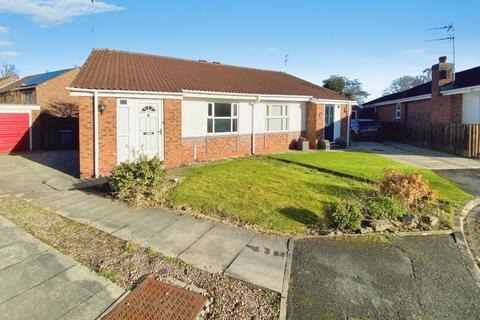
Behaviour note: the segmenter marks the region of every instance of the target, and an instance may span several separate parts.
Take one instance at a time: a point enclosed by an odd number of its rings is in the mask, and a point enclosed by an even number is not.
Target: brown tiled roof
[[[181,92],[185,90],[259,94],[298,95],[312,96],[321,99],[352,100],[334,92],[283,72],[264,70],[189,60],[103,49],[96,49],[91,54],[71,86],[75,88],[167,92]]]

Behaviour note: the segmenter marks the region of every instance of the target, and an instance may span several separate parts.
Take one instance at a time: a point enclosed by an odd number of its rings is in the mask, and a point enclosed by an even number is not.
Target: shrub
[[[109,180],[109,185],[111,193],[114,197],[135,206],[149,206],[162,204],[166,193],[166,172],[160,159],[157,156],[149,160],[144,156],[139,156],[138,159],[132,162],[123,162],[115,167]]]
[[[437,196],[435,192],[430,189],[427,181],[422,179],[421,174],[417,173],[405,173],[395,170],[386,171],[383,179],[379,182],[378,186],[381,194],[386,196],[390,196],[396,199],[405,209],[409,210],[418,211],[427,205],[437,203]]]
[[[383,219],[393,220],[397,220],[403,217],[406,213],[405,211],[397,200],[390,196],[381,196],[377,195],[372,197],[367,198],[365,202],[365,208],[366,212],[371,218],[376,220]]]
[[[348,230],[356,231],[361,228],[361,223],[364,217],[361,208],[357,202],[353,201],[342,200],[342,201],[335,203],[330,207],[329,214],[329,218],[336,228],[343,230],[350,229]]]

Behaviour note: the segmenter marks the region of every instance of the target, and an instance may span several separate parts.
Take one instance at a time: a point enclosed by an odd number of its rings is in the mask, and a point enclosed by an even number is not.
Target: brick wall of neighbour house
[[[41,84],[36,87],[36,104],[40,105],[44,109],[48,109],[49,102],[57,101],[61,101],[73,103],[77,103],[79,99],[78,97],[70,96],[69,92],[66,89],[77,75],[81,68],[76,68],[71,70],[49,80]]]
[[[396,105],[393,104],[376,107],[377,119],[384,122],[408,122],[431,123],[461,123],[462,101],[462,95],[455,95],[445,96],[441,95],[433,96],[433,94],[431,99],[407,102],[401,103],[401,119],[395,119],[395,111]]]
[[[32,140],[32,149],[34,150],[39,148],[40,146],[41,140],[40,142],[41,137],[40,128],[40,124],[38,120],[41,112],[40,110],[33,110],[31,113],[31,120]]]
[[[212,136],[205,137],[183,138],[182,143],[183,153],[182,164],[188,164],[197,161],[201,161],[216,160],[235,157],[252,155],[252,137],[249,133],[244,135],[234,135]],[[289,132],[285,133],[279,133],[255,134],[255,154],[262,154],[279,152],[283,152],[295,148],[295,140],[300,136],[305,134],[301,132]]]

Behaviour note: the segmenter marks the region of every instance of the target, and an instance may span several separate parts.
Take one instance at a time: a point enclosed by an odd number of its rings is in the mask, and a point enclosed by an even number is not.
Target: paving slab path
[[[108,280],[95,274],[88,269],[27,233],[5,218],[0,217],[0,318],[4,320],[39,319],[96,319],[113,304],[124,295],[125,290],[119,287]]]
[[[233,277],[267,289],[282,292],[283,281],[288,249],[288,238],[284,237],[263,235],[238,227],[196,218],[161,208],[147,209],[136,209],[128,208],[100,196],[77,190],[71,190],[71,186],[79,181],[70,175],[55,169],[55,165],[47,165],[49,156],[58,160],[69,155],[61,152],[45,152],[41,161],[20,156],[0,156],[0,194],[11,194],[19,196],[41,207],[50,209],[68,218],[91,226],[128,241],[132,240],[168,256],[175,257],[209,272],[223,272]]]

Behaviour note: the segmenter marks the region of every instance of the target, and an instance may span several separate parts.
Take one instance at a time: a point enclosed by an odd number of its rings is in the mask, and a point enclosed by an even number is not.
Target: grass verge
[[[311,224],[328,222],[325,213],[326,206],[353,192],[363,192],[373,187],[371,184],[320,172],[294,164],[285,163],[264,157],[251,157],[241,159],[215,163],[187,169],[181,175],[182,182],[171,191],[168,198],[169,202],[179,207],[185,207],[204,214],[210,215],[273,232],[291,234],[306,234]]]
[[[385,170],[394,169],[406,172],[418,172],[428,181],[432,189],[438,192],[440,199],[449,202],[462,203],[472,197],[463,191],[450,181],[425,168],[409,166],[387,158],[382,156],[366,152],[348,151],[333,151],[331,152],[293,153],[276,154],[269,156],[271,158],[314,167],[351,176],[358,179],[364,179],[376,181],[383,177]]]
[[[34,236],[122,287],[126,289],[132,289],[142,280],[145,275],[152,273],[163,279],[174,278],[186,283],[205,289],[215,300],[222,303],[212,304],[208,319],[231,319],[232,315],[245,319],[271,319],[278,318],[279,312],[280,295],[272,291],[256,288],[222,274],[211,274],[188,265],[179,260],[163,256],[150,248],[144,248],[132,242],[125,241],[93,228],[65,218],[56,214],[49,210],[42,209],[16,197],[10,196],[1,198],[0,207],[0,214]]]

